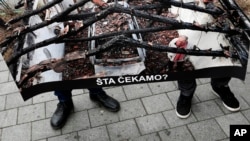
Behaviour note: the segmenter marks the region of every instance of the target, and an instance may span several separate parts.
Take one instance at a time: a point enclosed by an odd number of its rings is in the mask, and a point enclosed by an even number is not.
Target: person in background
[[[62,128],[65,124],[68,118],[74,107],[71,90],[57,90],[53,93],[58,97],[59,102],[57,105],[57,107],[51,118],[50,123],[53,129],[58,129]],[[120,110],[120,106],[119,102],[115,99],[106,94],[106,92],[101,88],[89,88],[89,95],[91,100],[96,102],[108,110],[112,112],[116,112]],[[105,3],[101,0],[92,0],[93,2],[94,3],[99,6],[105,6],[108,4],[106,3]]]
[[[195,91],[197,86],[196,84],[196,80],[194,79],[187,80],[183,79],[184,80],[178,80],[178,87],[180,91],[180,95],[177,102],[176,111],[176,115],[180,118],[187,118],[190,116],[191,112],[191,102]],[[240,104],[230,89],[228,85],[229,82],[231,78],[230,77],[226,77],[224,78],[211,78],[211,80],[212,92],[216,95],[220,97],[223,103],[224,107],[233,112],[241,110],[240,109]],[[182,35],[172,40],[169,45],[172,48],[174,44],[177,46],[187,49],[191,47],[191,46],[188,42],[188,37]],[[180,54],[176,53],[178,54],[172,55],[172,59],[173,61],[177,61],[184,60],[184,59],[186,55],[184,54]]]

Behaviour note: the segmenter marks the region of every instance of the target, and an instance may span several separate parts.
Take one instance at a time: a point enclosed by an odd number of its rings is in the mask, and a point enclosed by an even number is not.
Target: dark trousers
[[[196,85],[196,80],[194,79],[190,80],[178,80],[177,83],[178,81],[178,85],[180,92],[180,94],[187,97],[193,97],[197,84]],[[224,78],[211,78],[211,86],[214,87],[219,87],[228,85],[228,84],[231,79],[231,77],[226,77]]]
[[[72,100],[72,95],[71,91],[73,90],[57,90],[53,92],[55,93],[54,94],[59,98],[57,99],[61,102],[65,102],[71,100]],[[90,88],[88,89],[90,94],[94,94],[103,92],[103,89],[101,88]]]

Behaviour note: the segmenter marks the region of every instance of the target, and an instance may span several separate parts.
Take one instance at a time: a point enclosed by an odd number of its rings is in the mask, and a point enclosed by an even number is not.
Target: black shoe
[[[54,129],[59,129],[63,127],[67,120],[69,115],[73,108],[73,102],[71,101],[67,102],[60,102],[57,104],[57,108],[53,115],[51,119],[51,125],[53,128]]]
[[[120,110],[120,105],[118,101],[113,98],[109,96],[103,91],[102,91],[98,93],[91,93],[90,91],[90,99],[94,101],[99,103],[100,105],[104,106],[108,110],[112,112],[116,112]]]
[[[181,95],[180,94],[179,100],[178,98],[176,109],[176,113],[179,118],[188,118],[190,116],[191,112],[191,104],[192,98]]]
[[[212,87],[213,92],[212,90],[212,92],[216,95],[220,97],[223,102],[223,104],[225,107],[226,108],[231,111],[233,112],[238,111],[240,110],[240,106],[239,101],[235,98],[234,94],[233,94],[228,86],[223,86],[225,87]]]

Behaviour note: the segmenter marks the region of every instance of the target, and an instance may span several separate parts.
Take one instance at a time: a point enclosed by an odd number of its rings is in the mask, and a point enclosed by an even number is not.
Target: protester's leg
[[[61,91],[55,91],[54,94],[58,97],[59,103],[57,104],[57,108],[54,113],[51,119],[51,126],[55,129],[59,129],[63,127],[67,120],[69,115],[73,108],[73,104],[71,90],[65,90]]]
[[[191,80],[178,80],[178,86],[180,91],[180,95],[179,98],[177,102],[176,111],[177,116],[181,118],[186,118],[190,116],[191,112],[191,104],[192,98],[194,94],[197,85],[196,84],[195,78]]]
[[[119,102],[115,99],[107,95],[105,91],[101,88],[89,88],[90,98],[92,100],[99,103],[101,105],[109,110],[109,111],[116,112],[120,110],[120,106]]]
[[[228,84],[231,79],[230,77],[225,77],[227,78],[212,78],[211,80],[211,84],[214,95],[215,94],[220,97],[223,102],[223,105],[229,110],[233,112],[235,111],[239,111],[240,109],[240,104],[238,100],[236,99],[234,95],[231,91],[228,85]]]
[[[54,93],[58,98],[59,101],[62,102],[72,101],[72,95],[71,91],[73,90],[65,90],[61,91],[54,91]]]

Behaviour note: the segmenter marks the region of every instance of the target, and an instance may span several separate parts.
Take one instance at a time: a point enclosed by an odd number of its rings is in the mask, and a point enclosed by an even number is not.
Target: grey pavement
[[[241,103],[241,111],[232,113],[226,110],[219,99],[211,93],[210,79],[197,79],[198,86],[192,102],[192,115],[187,119],[180,119],[176,116],[175,111],[176,102],[179,95],[179,92],[175,82],[150,83],[115,87],[105,88],[107,93],[120,101],[121,105],[121,110],[117,113],[111,113],[89,100],[88,91],[79,89],[73,91],[73,96],[75,108],[65,126],[60,130],[53,130],[50,125],[50,119],[55,109],[58,102],[56,97],[50,92],[39,95],[27,101],[23,101],[3,59],[0,54],[0,141],[183,141],[229,141],[229,125],[238,124],[250,124],[250,74],[249,68],[245,82],[237,79],[232,79],[230,83],[231,88]]]

